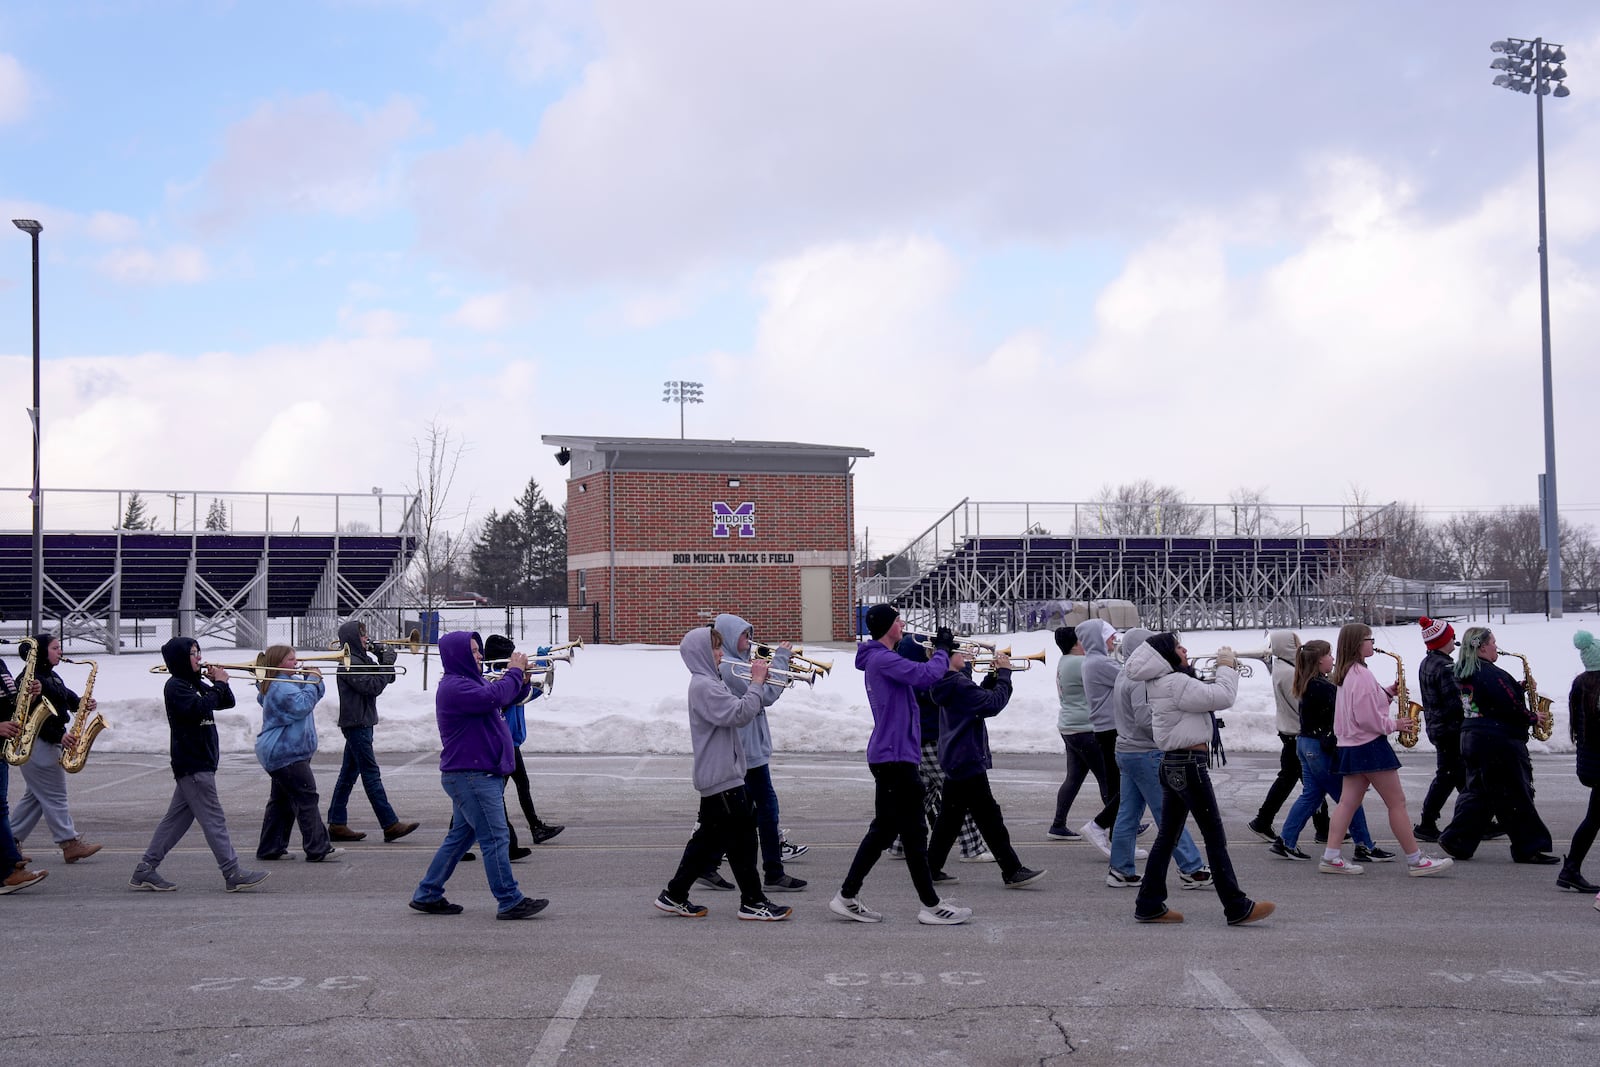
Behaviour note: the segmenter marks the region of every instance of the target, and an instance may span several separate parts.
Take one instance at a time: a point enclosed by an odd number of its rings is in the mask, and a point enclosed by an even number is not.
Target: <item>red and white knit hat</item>
[[[1419,624],[1422,628],[1422,636],[1427,648],[1431,650],[1443,650],[1453,645],[1455,641],[1455,632],[1449,623],[1442,620],[1435,621],[1424,616],[1419,619]]]

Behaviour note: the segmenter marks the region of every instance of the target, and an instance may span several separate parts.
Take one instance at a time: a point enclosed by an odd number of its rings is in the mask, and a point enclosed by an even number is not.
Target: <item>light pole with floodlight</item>
[[[696,404],[703,403],[703,383],[687,381],[666,381],[664,385],[663,402],[678,402],[680,409],[680,439],[685,438],[684,405],[692,403]]]
[[[40,634],[43,628],[43,525],[42,518],[40,397],[40,312],[39,241],[42,226],[37,220],[13,219],[14,225],[19,229],[30,234],[32,247],[32,284],[33,340],[32,363],[33,379],[32,405],[29,411],[33,434],[32,531],[32,570],[31,633]]]

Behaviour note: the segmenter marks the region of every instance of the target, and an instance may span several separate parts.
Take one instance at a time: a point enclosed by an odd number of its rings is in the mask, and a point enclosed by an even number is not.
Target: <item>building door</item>
[[[824,642],[832,639],[833,614],[832,593],[832,567],[801,567],[800,572],[801,629],[800,641],[808,642]]]

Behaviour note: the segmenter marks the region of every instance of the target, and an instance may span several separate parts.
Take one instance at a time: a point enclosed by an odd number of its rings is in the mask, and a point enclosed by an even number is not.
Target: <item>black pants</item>
[[[915,762],[868,764],[875,781],[874,818],[860,844],[841,888],[842,895],[850,899],[858,896],[866,877],[883,852],[898,835],[905,850],[906,865],[920,899],[926,907],[938,905],[939,897],[933,886],[927,852],[927,831],[923,811],[923,788]]]
[[[1582,864],[1600,829],[1600,785],[1589,785],[1590,789],[1586,813],[1578,828],[1573,833],[1571,849],[1566,862],[1573,870],[1577,870]]]
[[[1067,773],[1058,791],[1055,813],[1052,823],[1052,829],[1066,829],[1070,809],[1085,779],[1091,774],[1095,777],[1104,806],[1093,818],[1094,823],[1109,831],[1114,824],[1116,812],[1120,802],[1120,771],[1116,769],[1114,754],[1108,759],[1098,734],[1078,732],[1061,734],[1068,759]],[[1106,769],[1108,761],[1112,769]]]
[[[758,844],[755,808],[743,785],[711,796],[701,798],[698,816],[698,826],[686,846],[676,873],[667,886],[668,897],[676,901],[687,901],[689,888],[696,879],[712,869],[722,854],[726,854],[743,903],[752,905],[761,903],[765,898],[756,866]]]
[[[1254,902],[1244,894],[1237,881],[1226,846],[1226,839],[1218,805],[1209,778],[1209,753],[1185,750],[1163,754],[1160,772],[1162,795],[1162,811],[1158,833],[1152,846],[1135,905],[1135,917],[1152,918],[1165,913],[1167,894],[1166,875],[1174,847],[1188,817],[1192,813],[1203,840],[1216,892],[1229,922],[1242,918],[1254,908]]]
[[[1526,741],[1498,727],[1486,725],[1475,728],[1469,725],[1461,733],[1461,753],[1466,778],[1449,825],[1439,839],[1442,848],[1453,857],[1465,859],[1474,855],[1492,818],[1497,820],[1501,829],[1509,836],[1512,859],[1524,859],[1552,848],[1551,834],[1534,807],[1531,762],[1528,755]]]
[[[327,854],[332,847],[327,828],[320,813],[317,789],[310,762],[305,760],[269,773],[272,784],[257,851],[258,859],[287,852],[292,827],[298,822],[305,852],[308,857],[320,857]]]
[[[962,779],[947,778],[943,792],[943,802],[928,850],[929,871],[937,871],[943,868],[965,817],[970,813],[1005,879],[1010,879],[1022,866],[1013,847],[999,806],[992,793],[986,772]]]
[[[1109,832],[1114,826],[1116,815],[1120,807],[1120,770],[1115,757],[1117,736],[1116,729],[1094,732],[1095,739],[1101,750],[1105,773],[1102,791],[1106,794],[1104,807],[1094,818],[1095,823]]]
[[[1278,733],[1282,745],[1279,771],[1258,811],[1256,820],[1269,825],[1273,823],[1287,798],[1302,779],[1302,769],[1297,747],[1298,734]],[[1327,836],[1329,816],[1325,798],[1312,815],[1311,819],[1318,837],[1325,840]]]
[[[514,767],[510,778],[515,786],[519,805],[531,832],[536,834],[541,824],[536,813],[526,766],[519,746],[514,751]],[[515,847],[515,838],[511,844]]]
[[[1436,771],[1421,806],[1421,825],[1425,827],[1435,827],[1452,792],[1465,789],[1466,775],[1461,753],[1461,733],[1458,728],[1428,734],[1436,752]]]

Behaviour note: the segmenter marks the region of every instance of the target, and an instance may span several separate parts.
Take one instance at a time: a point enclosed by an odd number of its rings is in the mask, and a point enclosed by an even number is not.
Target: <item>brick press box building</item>
[[[595,640],[610,643],[678,643],[685,631],[723,611],[749,618],[761,640],[848,641],[854,638],[852,546],[854,518],[853,465],[873,452],[861,448],[782,442],[543,436],[569,470],[566,498],[568,605],[590,608]],[[572,630],[582,634],[584,626],[573,611]]]

